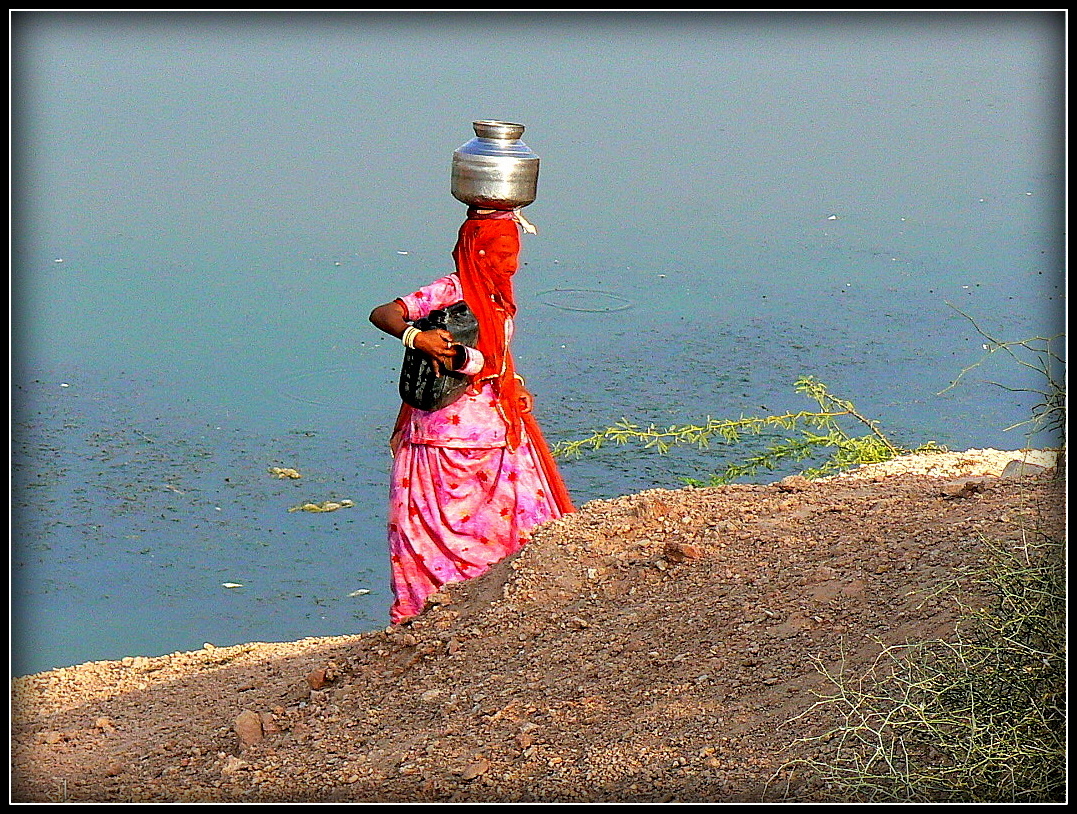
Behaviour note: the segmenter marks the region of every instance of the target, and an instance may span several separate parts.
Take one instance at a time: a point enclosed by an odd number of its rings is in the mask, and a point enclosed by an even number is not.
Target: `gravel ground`
[[[985,553],[982,541],[1016,545],[1031,531],[1065,535],[1064,479],[1004,467],[1017,458],[1050,467],[1050,455],[974,450],[903,459],[823,481],[788,478],[776,484],[651,491],[585,505],[580,512],[542,527],[528,546],[481,578],[447,589],[411,624],[355,636],[245,645],[81,665],[12,680],[12,802],[709,802],[808,801],[818,794],[810,777],[793,780],[777,770],[789,759],[826,746],[797,743],[827,721],[796,719],[828,689],[818,665],[853,676],[864,672],[882,645],[948,636],[957,611],[956,598],[932,591]]]

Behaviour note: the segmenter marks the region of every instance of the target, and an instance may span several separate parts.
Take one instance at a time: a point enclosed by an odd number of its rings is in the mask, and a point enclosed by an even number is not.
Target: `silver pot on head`
[[[451,192],[456,199],[474,208],[509,210],[520,208],[533,202],[536,198],[539,167],[539,157],[520,138],[525,128],[522,124],[492,120],[480,120],[472,123],[476,136],[455,151],[452,160]]]

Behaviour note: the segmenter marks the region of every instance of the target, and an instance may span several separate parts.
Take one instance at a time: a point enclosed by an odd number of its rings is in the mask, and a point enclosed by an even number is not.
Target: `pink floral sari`
[[[394,625],[422,612],[427,598],[445,584],[475,577],[524,546],[535,526],[573,510],[536,422],[530,414],[518,423],[516,432],[511,434],[497,396],[498,380],[489,378],[467,392],[458,402],[430,413],[404,407],[394,437],[395,452],[390,485],[389,545],[395,601],[389,612]],[[399,300],[411,321],[463,299],[464,290],[458,275],[453,273]],[[514,327],[511,317],[504,322],[506,348]]]

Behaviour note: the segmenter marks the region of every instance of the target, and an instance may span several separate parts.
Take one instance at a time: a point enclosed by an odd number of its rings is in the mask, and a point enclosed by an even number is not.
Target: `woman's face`
[[[480,269],[499,276],[506,276],[514,274],[518,268],[519,240],[506,235],[495,238],[478,251]]]

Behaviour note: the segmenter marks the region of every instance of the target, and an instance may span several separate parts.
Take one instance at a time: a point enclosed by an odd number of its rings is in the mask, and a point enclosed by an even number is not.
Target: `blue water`
[[[1010,342],[1064,331],[1061,28],[1057,14],[655,14],[475,15],[16,13],[14,21],[12,672],[22,674],[90,660],[363,631],[385,625],[390,598],[384,536],[389,434],[401,348],[365,320],[371,308],[446,273],[463,207],[448,194],[448,162],[478,117],[518,120],[542,162],[538,201],[527,209],[540,234],[526,237],[516,289],[522,312],[515,350],[551,441],[583,437],[622,418],[658,425],[810,408],[792,382],[813,374],[908,446],[931,440],[956,448],[1052,443],[1014,428],[1037,403],[1038,377],[996,353],[947,391],[959,371],[984,357],[982,331]],[[723,468],[727,449],[654,451],[611,447],[562,465],[578,503],[664,485]],[[320,514],[287,511],[303,503],[346,498],[356,506]],[[275,479],[274,466],[298,468],[300,480]]]

